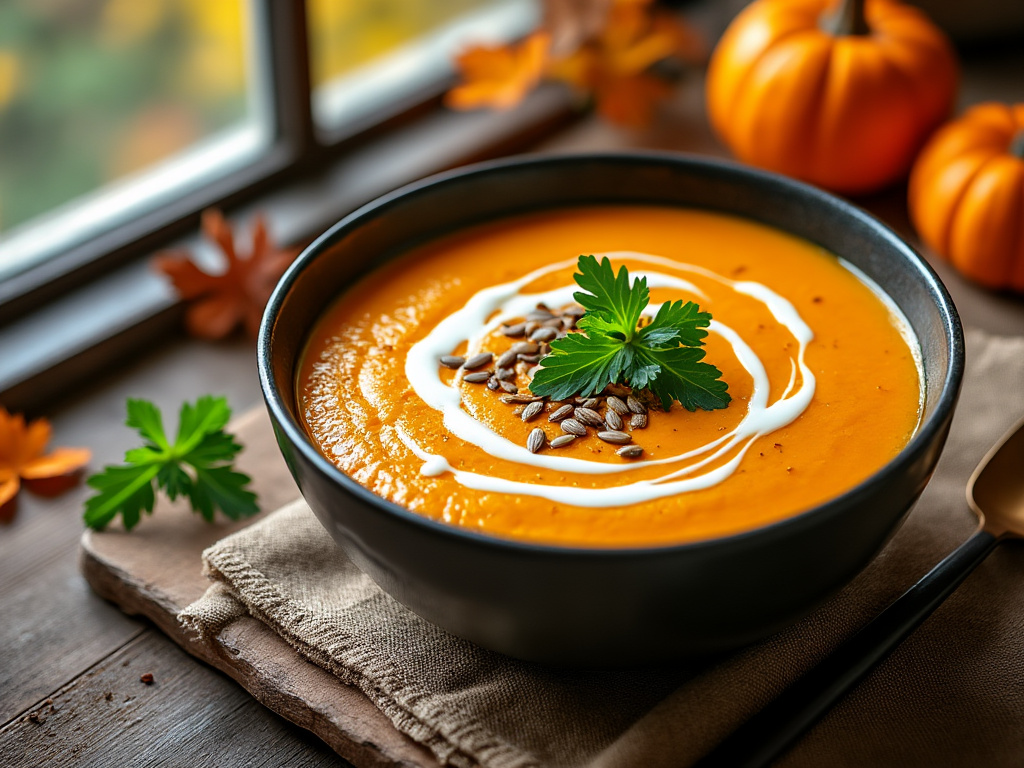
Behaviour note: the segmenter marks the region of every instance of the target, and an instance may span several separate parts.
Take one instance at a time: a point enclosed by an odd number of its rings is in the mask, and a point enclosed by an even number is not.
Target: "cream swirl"
[[[466,340],[468,355],[480,350],[483,341],[502,324],[527,313],[541,302],[554,307],[570,302],[576,286],[568,285],[538,293],[524,293],[523,288],[549,273],[575,265],[572,259],[543,267],[513,281],[485,288],[471,297],[463,307],[442,320],[423,339],[412,346],[405,361],[405,373],[416,395],[428,406],[440,412],[447,431],[496,458],[532,467],[579,474],[617,474],[657,465],[683,465],[661,476],[607,488],[593,489],[526,482],[455,469],[445,457],[425,451],[400,424],[396,426],[397,437],[423,462],[421,473],[433,477],[450,471],[458,483],[475,490],[537,496],[561,503],[591,507],[623,506],[710,487],[723,481],[736,470],[753,441],[792,422],[807,408],[815,392],[815,377],[805,361],[805,353],[814,333],[789,301],[761,283],[732,280],[704,268],[645,253],[625,251],[597,254],[615,260],[627,259],[698,276],[719,283],[762,304],[799,345],[791,360],[791,379],[780,397],[769,404],[770,381],[762,361],[736,330],[715,319],[707,329],[727,342],[754,384],[744,417],[732,430],[697,448],[667,457],[616,464],[555,455],[549,452],[535,454],[491,430],[462,408],[459,374],[450,385],[442,381],[437,360]],[[653,270],[632,273],[646,278],[649,288],[672,288],[688,298],[707,298],[692,281]],[[467,329],[481,329],[467,338]]]

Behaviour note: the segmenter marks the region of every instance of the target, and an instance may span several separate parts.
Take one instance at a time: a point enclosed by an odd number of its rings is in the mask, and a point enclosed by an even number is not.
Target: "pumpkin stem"
[[[837,8],[831,12],[824,14],[820,20],[820,26],[822,30],[834,36],[863,35],[868,35],[871,31],[867,24],[864,13],[865,0],[840,0]]]
[[[1016,132],[1010,143],[1009,150],[1010,154],[1020,159],[1024,160],[1024,127]]]

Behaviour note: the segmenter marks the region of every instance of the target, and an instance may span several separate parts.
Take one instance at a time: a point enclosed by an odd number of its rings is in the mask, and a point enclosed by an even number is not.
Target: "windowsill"
[[[286,184],[262,196],[230,216],[244,234],[247,222],[257,210],[265,214],[274,242],[289,245],[306,243],[344,215],[382,194],[420,178],[463,164],[521,150],[571,118],[572,112],[562,91],[543,88],[513,112],[460,114],[439,110],[370,141],[323,170]],[[0,403],[10,409],[31,411],[45,401],[57,397],[102,370],[118,364],[178,325],[180,305],[167,281],[150,268],[148,256],[136,260],[33,311],[0,329]],[[199,234],[165,244],[168,249],[193,251],[201,247]]]

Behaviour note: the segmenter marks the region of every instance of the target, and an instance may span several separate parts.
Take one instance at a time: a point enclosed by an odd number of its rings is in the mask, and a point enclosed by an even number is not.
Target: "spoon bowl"
[[[1024,420],[1020,420],[984,457],[970,479],[967,490],[967,502],[981,522],[982,528],[995,536],[1024,536]]]

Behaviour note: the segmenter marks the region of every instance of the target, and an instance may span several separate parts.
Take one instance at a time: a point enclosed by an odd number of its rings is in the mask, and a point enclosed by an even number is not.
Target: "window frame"
[[[303,244],[347,212],[393,188],[447,168],[524,149],[576,117],[567,94],[544,88],[513,113],[454,113],[442,108],[441,95],[452,83],[452,77],[439,77],[435,85],[337,128],[317,127],[314,122],[306,1],[251,0],[255,30],[269,54],[265,75],[270,94],[271,142],[262,155],[252,163],[113,228],[0,282],[0,348],[21,347],[20,364],[0,373],[0,404],[29,411],[148,343],[176,326],[182,306],[164,285],[157,291],[146,264],[156,250],[197,245],[201,211],[214,206],[245,220],[256,207],[265,212],[302,210],[302,201],[329,189],[332,200],[281,233],[274,227],[275,240],[285,245]],[[56,341],[36,350],[45,334],[63,316],[71,328],[88,292],[103,306],[104,326],[70,341]],[[127,283],[139,284],[149,307],[119,314],[115,306]],[[342,183],[347,168],[353,178],[375,161],[384,171],[372,182]]]

